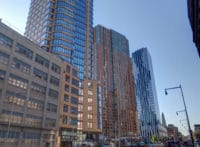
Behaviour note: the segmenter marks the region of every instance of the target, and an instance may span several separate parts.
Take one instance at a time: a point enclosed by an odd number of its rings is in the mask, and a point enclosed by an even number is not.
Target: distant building
[[[195,124],[194,127],[194,135],[196,140],[200,140],[200,124]]]
[[[200,131],[200,124],[195,124],[194,127],[194,131]]]
[[[165,127],[166,129],[167,126],[164,113],[162,113],[162,123],[163,127]]]
[[[2,23],[0,23],[0,146],[8,145],[13,147],[32,146],[38,147],[47,146],[55,147],[58,142],[58,129],[60,102],[62,95],[61,91],[62,89],[63,61],[54,55],[43,51],[40,47]]]
[[[94,48],[93,52],[94,64],[93,74],[94,78],[101,82],[102,90],[102,98],[103,96],[102,105],[102,123],[103,129],[102,129],[104,137],[109,137],[116,138],[114,137],[134,136],[138,136],[138,126],[136,104],[136,98],[135,98],[132,68],[132,66],[129,55],[129,48],[128,41],[125,36],[113,30],[104,27],[99,25],[94,28]]]
[[[159,135],[160,139],[164,138],[168,136],[167,130],[167,126],[164,113],[162,113],[161,118],[162,116],[162,121],[159,125]]]
[[[198,50],[199,55],[200,57],[200,28],[199,30],[200,26],[200,0],[187,0],[188,6],[188,15],[190,23],[193,33],[193,40]]]
[[[153,135],[159,136],[160,115],[155,84],[152,63],[150,55],[147,49],[148,48],[142,48],[132,53],[132,58],[133,68],[135,80],[136,89],[137,105],[140,130],[140,135],[146,139],[148,141],[150,140]]]
[[[174,126],[173,124],[169,124],[167,127],[167,129],[168,137],[172,138],[174,140],[178,139],[179,135],[178,127]]]

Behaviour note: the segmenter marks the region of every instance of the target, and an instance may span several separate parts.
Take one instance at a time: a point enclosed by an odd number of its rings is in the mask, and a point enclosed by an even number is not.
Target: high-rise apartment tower
[[[91,64],[91,57],[90,53],[92,48],[93,30],[92,28],[93,22],[93,0],[80,0],[82,1],[74,0],[31,0],[31,4],[30,6],[28,18],[25,31],[25,36],[31,40],[38,44],[45,50],[49,52],[57,54],[67,62],[71,63],[79,69],[80,73],[79,76],[82,81],[84,77],[92,77],[91,73],[89,69],[89,65]]]
[[[132,53],[132,60],[134,67],[134,72],[136,89],[137,105],[139,121],[140,131],[140,135],[142,136],[149,141],[153,135],[159,136],[159,132],[160,116],[158,103],[156,91],[154,76],[153,71],[152,63],[150,55],[147,49],[148,48],[142,48]]]
[[[94,70],[93,76],[101,82],[103,99],[102,102],[102,123],[103,127],[102,131],[104,136],[113,137],[132,136],[136,136],[138,132],[137,126],[137,119],[136,104],[133,81],[131,61],[129,55],[129,48],[128,41],[125,36],[113,30],[108,29],[99,25],[94,28],[94,48],[93,52],[94,62]]]
[[[26,27],[25,32],[25,36],[31,40],[38,44],[45,50],[52,53],[57,54],[64,60],[76,67],[79,71],[79,78],[80,80],[79,85],[80,89],[78,93],[79,99],[78,114],[78,130],[86,133],[86,138],[92,136],[97,133],[97,134],[101,132],[101,112],[100,114],[101,107],[99,103],[101,99],[101,94],[100,87],[98,81],[92,80],[92,54],[93,32],[93,0],[31,0],[31,4],[30,8]]]

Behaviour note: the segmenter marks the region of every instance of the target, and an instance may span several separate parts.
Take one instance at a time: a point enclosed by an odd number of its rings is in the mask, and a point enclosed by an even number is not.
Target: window
[[[71,117],[70,120],[70,125],[77,125],[77,118]]]
[[[83,105],[78,105],[78,111],[83,111]]]
[[[88,87],[91,88],[93,87],[93,84],[90,82],[88,82]]]
[[[30,98],[28,102],[28,108],[34,109],[42,111],[44,108],[44,102],[33,98]]]
[[[69,96],[66,94],[64,94],[64,102],[69,102]]]
[[[25,73],[30,73],[31,67],[30,65],[16,58],[13,58],[12,67],[21,71]]]
[[[8,83],[15,86],[23,89],[27,89],[28,81],[28,80],[22,78],[13,74],[10,74],[8,81]]]
[[[0,51],[0,63],[7,65],[9,60],[9,55],[6,53]]]
[[[49,91],[49,96],[53,98],[58,99],[59,93],[59,92],[50,88]]]
[[[63,112],[68,112],[68,105],[64,105],[63,108]]]
[[[70,113],[73,114],[78,114],[78,109],[76,107],[72,107],[71,105],[70,109]]]
[[[63,124],[67,124],[67,116],[63,115],[62,118],[62,122]]]
[[[42,65],[47,68],[49,68],[49,60],[48,60],[41,56],[37,54],[36,53],[35,62],[36,62]]]
[[[92,128],[92,123],[88,122],[87,125],[88,128]]]
[[[4,80],[5,79],[6,71],[0,69],[0,80]]]
[[[61,73],[61,67],[57,65],[54,63],[53,62],[51,67],[52,71],[53,71],[59,74]]]
[[[93,95],[93,92],[90,90],[88,90],[88,95]]]
[[[41,94],[45,95],[46,93],[46,87],[43,86],[37,83],[33,82],[31,84],[31,90],[32,90]]]
[[[78,105],[78,98],[72,97],[71,98],[71,103],[77,105]]]
[[[72,74],[73,76],[78,77],[78,72],[74,69],[72,69]]]
[[[41,126],[42,124],[42,117],[29,114],[27,114],[25,119],[25,123],[28,125],[33,126]]]
[[[88,114],[88,119],[93,119],[93,115],[92,114]]]
[[[0,44],[11,48],[13,44],[13,40],[5,35],[1,33],[0,34]]]
[[[93,101],[92,98],[88,98],[88,102],[91,103]]]
[[[47,73],[40,70],[34,67],[33,71],[33,75],[38,78],[42,80],[47,81],[48,77],[48,74]]]
[[[71,68],[70,67],[68,64],[66,67],[66,72],[70,73]]]
[[[45,122],[45,126],[50,127],[55,127],[56,125],[56,119],[48,118],[46,118]]]
[[[69,85],[65,84],[65,91],[68,92],[69,92]]]
[[[78,122],[78,129],[82,129],[83,127],[83,123],[82,122]]]
[[[59,86],[59,79],[53,76],[51,76],[50,81],[50,83],[56,86]]]
[[[6,103],[14,104],[20,106],[24,106],[25,104],[26,97],[22,94],[18,94],[10,91],[6,91],[6,99],[3,101]]]
[[[14,111],[10,112],[12,111],[8,111],[3,109],[2,111],[1,118],[0,117],[1,121],[5,122],[9,122],[11,119],[12,117],[12,123],[16,123],[21,124],[22,122],[23,113],[21,113]]]
[[[83,120],[83,114],[82,113],[78,113],[78,120]]]
[[[92,106],[88,106],[88,110],[91,111],[92,110]]]
[[[20,132],[10,131],[9,132],[7,135],[7,131],[0,130],[0,138],[3,139],[1,138],[5,138],[9,137],[7,138],[19,139],[20,136]]]
[[[47,106],[47,111],[54,112],[56,113],[57,111],[57,105],[50,103],[48,103]]]
[[[24,46],[18,43],[17,42],[16,48],[16,52],[20,53],[20,54],[25,56],[26,57],[30,59],[32,59],[33,55],[33,51],[32,51]]]
[[[32,132],[24,132],[23,134],[23,138],[26,139],[40,139],[41,137],[41,133],[35,133],[31,131]],[[32,143],[29,145],[32,146]],[[45,135],[45,134],[44,133],[44,135]]]
[[[78,87],[79,85],[79,81],[73,78],[72,81],[72,83],[73,85]]]
[[[65,80],[66,82],[70,82],[70,77],[67,75],[66,74]]]
[[[79,90],[73,87],[71,89],[71,93],[78,96],[79,94]]]
[[[79,99],[79,103],[83,103],[83,96],[80,96]]]

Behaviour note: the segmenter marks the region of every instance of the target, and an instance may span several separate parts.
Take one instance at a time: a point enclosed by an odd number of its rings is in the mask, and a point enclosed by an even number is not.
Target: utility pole
[[[189,133],[191,138],[192,146],[193,147],[194,147],[194,141],[192,131],[190,125],[190,123],[188,115],[187,108],[185,102],[184,96],[182,88],[182,86],[180,85],[176,87],[166,88],[165,89],[165,93],[167,96],[168,92],[166,91],[176,89],[180,89],[181,90],[181,94],[184,106],[184,110],[186,115],[186,117],[188,128]]]

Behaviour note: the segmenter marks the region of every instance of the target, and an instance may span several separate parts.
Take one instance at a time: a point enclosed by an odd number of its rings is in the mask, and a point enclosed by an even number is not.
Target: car
[[[200,145],[200,140],[196,140],[195,143],[195,144]]]
[[[190,142],[184,141],[182,146],[185,147],[189,147],[189,143]]]
[[[88,139],[84,141],[83,142],[81,145],[83,147],[95,147],[95,144],[93,140]]]
[[[115,140],[110,138],[105,138],[104,140],[103,147],[114,147],[115,145]]]
[[[111,142],[109,143],[105,143],[104,142],[103,147],[114,147],[115,145],[115,144]]]
[[[139,147],[144,147],[145,146],[145,142],[141,142],[143,141],[139,142],[138,146],[139,144]]]

